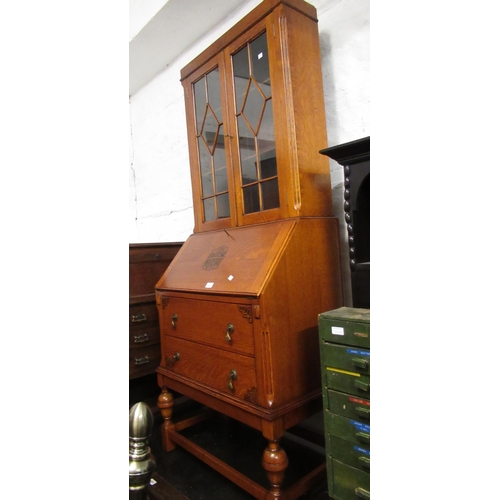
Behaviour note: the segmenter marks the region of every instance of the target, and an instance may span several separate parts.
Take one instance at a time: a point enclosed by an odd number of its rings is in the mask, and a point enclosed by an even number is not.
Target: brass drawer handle
[[[141,314],[133,315],[131,320],[133,323],[137,323],[147,321],[147,317],[145,313],[139,313]]]
[[[179,360],[180,360],[180,355],[177,351],[175,354],[167,359],[167,367],[170,368]]]
[[[236,381],[237,379],[237,373],[233,368],[231,371],[230,369],[228,380],[228,389],[233,392],[234,392],[234,386],[233,381]]]
[[[370,492],[362,488],[358,487],[356,487],[354,493],[355,491],[356,496],[358,496],[359,498],[366,499],[364,500],[370,499]]]
[[[175,312],[172,316],[171,323],[173,329],[176,329],[176,323],[178,319],[178,316]]]
[[[234,333],[234,328],[233,324],[229,323],[226,330],[226,336],[225,338],[226,342],[231,343],[232,341],[231,334]]]
[[[149,338],[147,334],[145,333],[143,334],[142,334],[134,336],[134,343],[140,343],[149,341]]]
[[[135,358],[135,365],[139,365],[146,364],[150,362],[149,358],[146,354],[146,356],[142,358]]]

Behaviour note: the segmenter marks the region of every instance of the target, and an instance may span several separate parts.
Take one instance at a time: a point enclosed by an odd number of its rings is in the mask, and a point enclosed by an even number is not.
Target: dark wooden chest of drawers
[[[370,309],[342,307],[319,315],[320,354],[322,375],[322,386],[329,495],[336,500],[357,500],[370,497],[370,329]]]
[[[155,300],[155,285],[181,247],[182,243],[154,243],[150,244],[129,244],[129,378],[133,379],[155,373],[155,369],[160,363],[161,355],[158,313]]]

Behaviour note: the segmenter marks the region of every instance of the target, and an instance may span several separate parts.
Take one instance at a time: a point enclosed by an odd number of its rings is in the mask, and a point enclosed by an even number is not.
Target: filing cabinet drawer
[[[370,353],[368,349],[364,349],[353,347],[341,346],[324,342],[326,343],[322,346],[323,358],[323,364],[328,367],[339,368],[353,372],[368,375],[370,371]]]
[[[320,314],[318,323],[320,339],[326,342],[369,348],[370,344],[370,329],[369,310],[344,307]]]
[[[163,336],[162,346],[164,357],[162,366],[179,375],[190,378],[194,381],[204,384],[215,390],[247,400],[255,402],[257,385],[256,381],[255,362],[253,357],[242,355],[169,336]]]
[[[364,422],[370,422],[370,402],[369,400],[356,397],[349,394],[346,394],[331,390],[327,390],[327,394],[328,398],[327,401],[329,412],[348,418],[350,418]]]
[[[213,301],[186,299],[177,297],[163,296],[160,312],[162,316],[162,333],[182,339],[224,349],[243,354],[254,355],[253,321],[251,305],[246,304],[230,303]]]
[[[369,472],[370,468],[370,451],[368,447],[364,447],[333,435],[329,434],[330,450],[330,454],[332,458],[351,466],[364,471]]]
[[[336,500],[357,500],[370,498],[370,474],[345,464],[328,456],[327,461],[328,485],[329,495]]]
[[[354,443],[364,448],[369,449],[370,443],[370,425],[364,422],[357,421],[349,418],[339,416],[328,411],[324,411],[324,421],[325,429],[329,434]]]
[[[369,399],[370,395],[370,380],[369,376],[357,374],[335,369],[328,367],[326,371],[327,388],[331,389]]]
[[[140,348],[129,349],[129,378],[134,378],[155,372],[156,368],[160,365],[161,355],[161,346],[157,343],[152,345],[139,347]]]

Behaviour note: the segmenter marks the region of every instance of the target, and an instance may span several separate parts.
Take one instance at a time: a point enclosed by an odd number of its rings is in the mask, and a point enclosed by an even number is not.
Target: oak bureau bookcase
[[[285,490],[282,485],[288,463],[287,454],[279,442],[285,431],[321,409],[321,375],[318,344],[318,313],[342,306],[338,233],[338,221],[333,217],[329,160],[318,152],[327,145],[326,126],[316,9],[302,0],[265,0],[180,71],[184,88],[195,221],[194,230],[156,286],[156,300],[160,320],[161,342],[161,363],[157,370],[159,386],[163,389],[157,403],[163,414],[163,447],[169,452],[176,444],[186,448],[257,498],[294,499],[304,493],[325,469],[324,464]],[[263,487],[183,436],[181,431],[199,419],[172,423],[173,394],[169,391],[178,392],[262,432],[268,443],[261,460],[270,484]]]

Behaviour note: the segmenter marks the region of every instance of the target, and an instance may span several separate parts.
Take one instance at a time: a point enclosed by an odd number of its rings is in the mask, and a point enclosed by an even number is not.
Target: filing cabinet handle
[[[354,493],[355,491],[356,496],[363,499],[370,499],[370,492],[362,488],[358,487],[356,487]]]
[[[370,468],[370,458],[363,456],[362,456],[358,458],[358,460],[363,468]]]
[[[231,343],[232,341],[231,334],[234,333],[234,328],[233,324],[229,323],[226,330],[226,336],[225,338],[226,342]]]
[[[167,359],[167,367],[170,368],[179,360],[180,360],[180,355],[177,351],[175,354]]]
[[[233,368],[231,371],[230,369],[228,380],[228,389],[233,392],[234,392],[234,386],[233,381],[237,380],[237,373]]]
[[[137,323],[147,321],[147,317],[145,313],[139,313],[141,314],[133,315],[132,314],[131,320],[133,323]]]
[[[364,358],[352,358],[352,362],[354,366],[360,368],[364,369],[368,368],[369,364],[369,360]]]
[[[370,440],[370,434],[363,432],[358,432],[357,431],[356,436],[361,442],[369,444]]]
[[[369,418],[370,414],[370,408],[360,407],[356,407],[355,410],[356,412],[360,417]]]
[[[134,343],[138,343],[147,342],[149,339],[148,335],[145,333],[143,334],[142,334],[134,336]]]
[[[370,384],[369,383],[362,380],[355,380],[354,385],[357,388],[364,391],[369,391]]]
[[[135,358],[135,365],[139,365],[146,364],[150,362],[149,358],[146,354],[146,356],[142,358]]]
[[[178,316],[175,312],[172,316],[171,323],[173,329],[176,329],[176,323],[178,319]]]

